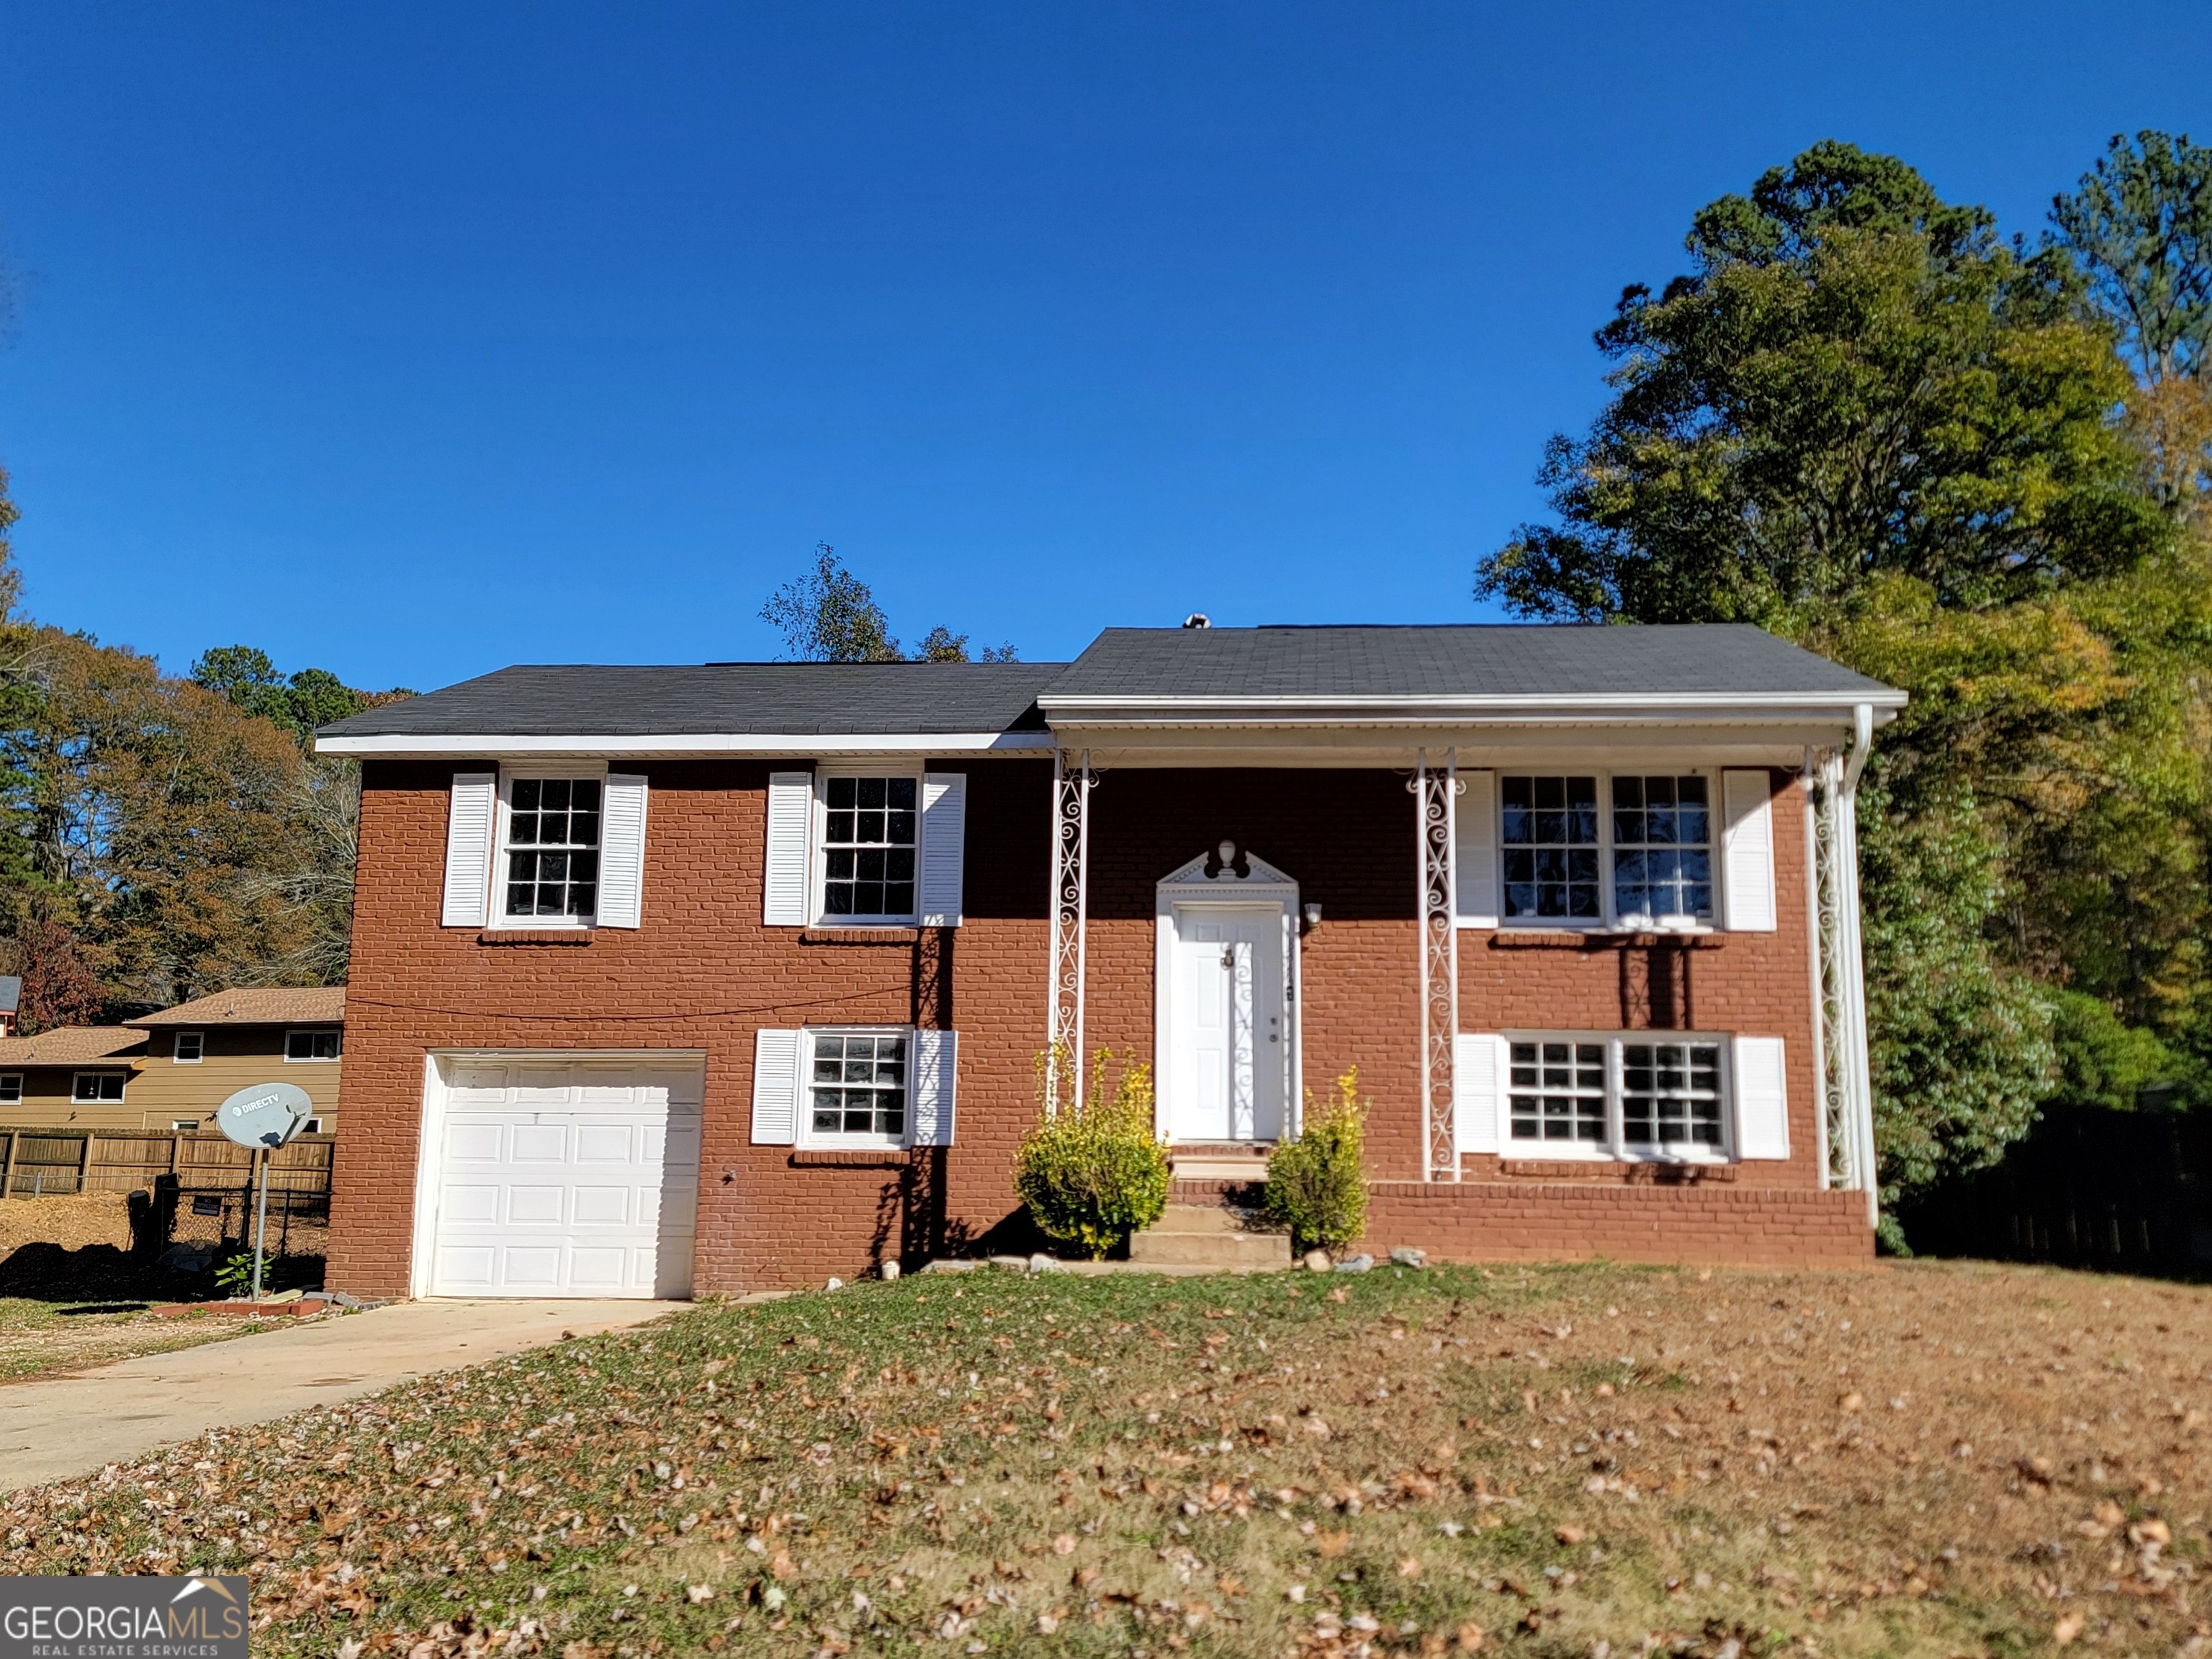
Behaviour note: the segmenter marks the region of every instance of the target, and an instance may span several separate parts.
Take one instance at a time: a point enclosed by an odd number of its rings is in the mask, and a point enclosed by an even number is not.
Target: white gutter
[[[1358,711],[1370,718],[1379,713],[1398,712],[1416,715],[1426,710],[1538,710],[1554,708],[1617,709],[1702,708],[1903,708],[1907,700],[1905,693],[1882,687],[1877,690],[1749,694],[1736,692],[1678,693],[1592,693],[1565,696],[1547,693],[1398,696],[1323,694],[1277,696],[1040,695],[1036,701],[1048,716],[1059,710],[1078,718],[1087,710],[1199,710],[1245,708],[1263,711],[1340,708]]]

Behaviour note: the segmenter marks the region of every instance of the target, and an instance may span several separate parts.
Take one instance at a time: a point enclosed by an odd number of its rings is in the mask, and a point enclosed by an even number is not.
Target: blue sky
[[[357,3],[85,6],[0,0],[0,252],[17,295],[0,366],[0,454],[24,519],[15,537],[33,614],[186,665],[204,646],[244,641],[365,685],[438,685],[511,661],[690,661],[774,655],[760,602],[827,539],[876,590],[909,641],[939,621],[1040,660],[1069,654],[1109,623],[1475,620],[1471,567],[1540,504],[1531,480],[1547,434],[1583,424],[1603,396],[1591,335],[1625,283],[1671,275],[1691,211],[1824,136],[1893,151],[2027,231],[2120,128],[2212,129],[2199,7],[1351,3],[598,5]]]

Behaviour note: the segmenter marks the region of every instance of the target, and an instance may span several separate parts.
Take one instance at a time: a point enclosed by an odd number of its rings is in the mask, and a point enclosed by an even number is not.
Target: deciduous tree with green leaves
[[[2191,658],[2212,614],[2201,568],[2149,484],[2143,451],[2121,412],[2136,387],[2080,267],[2064,247],[2005,245],[1986,211],[1946,202],[1906,163],[1829,141],[1697,213],[1686,241],[1691,267],[1658,293],[1632,286],[1596,338],[1613,362],[1613,398],[1584,437],[1553,439],[1542,468],[1555,518],[1524,526],[1479,567],[1476,591],[1525,616],[1566,620],[1756,623],[1911,691],[1913,704],[1877,744],[1862,787],[1863,872],[1878,1145],[1887,1197],[1998,1157],[2063,1077],[2052,1033],[2057,988],[2085,976],[2117,1007],[2180,1028],[2201,1018],[2204,774]]]

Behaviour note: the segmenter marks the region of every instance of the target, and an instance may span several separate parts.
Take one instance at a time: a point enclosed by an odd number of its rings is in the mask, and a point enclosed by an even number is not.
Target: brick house
[[[1009,1179],[1048,1042],[1152,1063],[1181,1203],[1219,1203],[1297,1123],[1304,1094],[1355,1065],[1370,1114],[1370,1239],[1464,1260],[1562,1256],[1847,1263],[1872,1253],[1871,1133],[1858,948],[1851,792],[1869,740],[1903,696],[1748,627],[1191,628],[1106,631],[1073,664],[516,667],[325,727],[319,747],[363,763],[359,870],[334,1199],[331,1283],[364,1294],[684,1294],[793,1285],[1025,1240]]]

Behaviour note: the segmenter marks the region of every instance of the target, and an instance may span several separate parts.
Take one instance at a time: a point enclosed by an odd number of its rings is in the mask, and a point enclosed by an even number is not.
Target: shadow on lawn
[[[70,1305],[64,1311],[76,1315],[126,1312],[151,1304],[217,1299],[227,1293],[216,1286],[212,1271],[180,1272],[137,1253],[102,1243],[70,1249],[52,1242],[35,1242],[21,1245],[0,1261],[0,1296]],[[298,1255],[273,1261],[267,1289],[313,1288],[323,1282],[323,1257]]]

